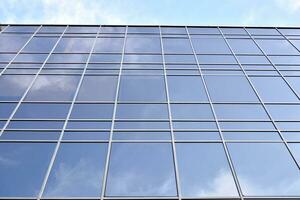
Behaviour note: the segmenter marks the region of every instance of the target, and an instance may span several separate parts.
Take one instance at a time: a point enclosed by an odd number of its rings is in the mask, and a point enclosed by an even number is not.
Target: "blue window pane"
[[[36,31],[39,27],[37,26],[28,26],[16,25],[12,25],[8,27],[5,30],[5,32],[17,32],[28,33],[32,33]]]
[[[118,104],[116,114],[116,118],[119,119],[168,119],[168,109],[167,104]]]
[[[25,44],[28,41],[29,37],[30,36],[25,36],[24,38],[23,34],[21,35],[5,35],[1,34],[0,37],[0,52],[16,52],[20,50]]]
[[[271,115],[271,117],[275,120],[300,120],[300,105],[266,105],[266,106],[268,110]]]
[[[230,122],[219,122],[221,129],[226,130],[247,130],[245,131],[254,130],[259,130],[266,131],[264,130],[270,131],[270,130],[272,131],[276,129],[272,123],[273,122],[259,122],[261,121],[255,122],[251,121],[241,122],[232,122],[228,121]]]
[[[123,132],[117,131],[113,133],[113,140],[171,140],[171,133],[166,131],[165,132],[159,131],[149,131],[145,132],[141,131],[137,131]]]
[[[93,43],[95,39],[91,38],[62,38],[59,42],[54,51],[55,52],[60,52],[77,53],[81,53],[81,52],[85,53],[89,53],[91,50]]]
[[[299,55],[299,53],[296,48],[295,48],[286,40],[256,40],[258,44],[266,54],[270,54],[287,55],[285,54],[292,55]]]
[[[9,118],[14,109],[16,105],[16,103],[0,103],[0,118]]]
[[[216,114],[218,119],[224,119],[243,120],[267,120],[269,119],[267,114],[264,109],[261,105],[249,104],[215,104],[214,107]]]
[[[109,140],[109,136],[110,132],[90,131],[86,131],[82,130],[84,131],[65,131],[63,136],[63,140],[107,140],[107,141]]]
[[[81,143],[63,143],[60,147],[53,167],[48,180],[43,196],[48,197],[99,197],[101,192],[102,180],[107,151],[107,144],[91,143],[93,144]]]
[[[85,76],[81,85],[77,98],[78,101],[113,101],[115,98],[117,83],[118,76]]]
[[[230,50],[225,41],[223,38],[193,38],[192,40],[194,48],[197,54],[229,54],[231,53]]]
[[[177,132],[179,131],[175,131],[174,134],[176,140],[206,140],[204,141],[211,140],[221,140],[220,135],[219,137],[219,132],[213,131],[196,131],[192,132],[184,131]]]
[[[160,122],[147,121],[137,122],[132,122],[116,121],[115,124],[114,128],[117,129],[126,130],[130,130],[132,129],[137,130],[148,129],[155,130],[160,129],[158,130],[165,129],[170,129],[169,122],[164,122],[166,121]]]
[[[160,55],[133,55],[127,54],[125,55],[124,56],[124,62],[127,63],[161,63],[162,61],[162,56]]]
[[[55,75],[39,75],[38,77],[29,91],[25,99],[28,100],[44,100],[51,101],[57,100],[55,101],[62,100],[72,100],[80,78],[80,76]]]
[[[164,53],[168,54],[169,53],[188,53],[192,54],[193,52],[190,44],[190,40],[189,39],[181,38],[180,39],[176,38],[163,38],[163,43]]]
[[[197,55],[199,63],[200,64],[237,64],[237,62],[233,56],[231,55]]]
[[[255,43],[250,39],[227,39],[227,40],[229,44],[233,50],[234,53],[239,54],[262,54],[262,53]]]
[[[257,90],[259,94],[263,101],[268,102],[297,102],[298,100],[297,96],[296,96],[285,82],[281,77],[251,77],[251,81],[252,81],[254,86]]]
[[[121,54],[92,54],[90,61],[92,63],[106,63],[108,62],[117,63],[121,62]]]
[[[180,119],[213,119],[213,116],[212,111],[209,104],[171,104],[171,108],[172,118],[173,120]]]
[[[299,183],[300,177],[299,170],[293,160],[289,153],[283,144],[269,143],[231,143],[233,144],[228,144],[228,146],[239,181],[244,195],[249,196],[291,196],[300,194],[299,187]]]
[[[130,26],[132,27],[128,27],[128,33],[148,33],[155,34],[159,34],[159,28],[157,27],[138,27]]]
[[[281,141],[281,139],[278,133],[276,132],[266,132],[260,131],[246,132],[248,131],[242,132],[237,131],[233,132],[224,132],[223,130],[223,135],[225,140],[251,140],[268,141],[272,140]],[[254,130],[257,127],[253,127]]]
[[[243,76],[205,76],[205,78],[207,85],[212,101],[217,102],[258,102],[258,99],[247,79]]]
[[[68,104],[62,104],[54,103],[56,104],[40,103],[22,103],[14,116],[14,118],[43,119],[62,119],[66,118],[67,114],[68,114],[70,105]]]
[[[25,92],[27,88],[31,82],[34,76],[30,75],[1,75],[0,80],[0,100],[5,100],[3,101],[12,100],[19,100]]]
[[[112,146],[111,158],[109,167],[106,191],[106,196],[176,196],[176,186],[171,144],[139,143],[114,143]]]
[[[167,76],[169,92],[170,100],[175,102],[178,101],[207,101],[207,98],[203,83],[200,76]]]
[[[87,59],[89,54],[51,54],[47,62],[50,63],[86,63]]]
[[[11,121],[8,126],[8,129],[62,129],[64,124],[64,121]]]
[[[58,39],[59,38],[53,37],[35,37],[30,40],[30,41],[23,50],[23,52],[36,52],[40,53],[45,52],[47,53],[51,51],[55,44]]]
[[[187,197],[230,196],[238,196],[237,190],[234,181],[233,177],[226,159],[225,153],[221,144],[189,143],[191,144],[183,143],[177,143],[176,146],[176,150],[178,161],[182,193],[183,197]]]
[[[100,121],[69,121],[67,125],[67,129],[80,129],[78,130],[87,129],[110,129],[111,127],[111,122],[104,121],[106,122]]]
[[[55,146],[55,144],[45,143],[0,143],[0,155],[1,159],[0,166],[0,177],[1,175],[0,184],[0,197],[36,197],[38,193],[41,188],[42,183],[47,170],[48,165]]]
[[[125,53],[161,53],[161,51],[160,38],[156,37],[130,37],[126,39]]]
[[[113,104],[74,104],[70,118],[73,119],[111,119],[113,114]]]
[[[163,76],[122,76],[121,79],[119,96],[119,100],[122,101],[165,101],[166,99],[165,87],[164,78]]]
[[[98,38],[95,45],[94,50],[94,52],[98,52],[103,53],[101,52],[116,53],[121,53],[123,48],[124,38]]]
[[[174,129],[183,130],[185,129],[190,130],[216,130],[217,128],[216,123],[214,122],[190,122],[174,121],[173,119],[173,127]]]
[[[58,140],[59,137],[61,132],[59,131],[25,131],[21,130],[23,131],[4,131],[0,138],[0,139],[5,140]]]

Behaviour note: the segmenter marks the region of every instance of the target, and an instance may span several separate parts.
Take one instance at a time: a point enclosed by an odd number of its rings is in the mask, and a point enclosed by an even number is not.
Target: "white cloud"
[[[299,12],[300,10],[300,0],[277,0],[278,5],[279,7],[289,11],[293,13]]]

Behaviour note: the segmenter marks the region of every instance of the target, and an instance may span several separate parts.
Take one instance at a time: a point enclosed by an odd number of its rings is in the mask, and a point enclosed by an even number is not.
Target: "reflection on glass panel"
[[[267,114],[264,109],[261,105],[251,104],[215,104],[214,107],[216,114],[218,119],[234,119],[243,120],[247,119],[260,120],[267,120],[269,119]]]
[[[246,122],[230,122],[226,121],[228,122],[219,122],[221,129],[226,130],[247,130],[245,131],[252,130],[275,130],[275,128],[272,122],[250,122],[252,121]]]
[[[209,104],[171,104],[171,108],[172,118],[175,119],[213,119],[213,116],[212,111]]]
[[[198,27],[200,28],[196,27],[188,27],[189,34],[220,34],[219,30],[217,29],[219,28],[212,28]]]
[[[300,40],[290,40],[294,46],[298,49],[299,52],[300,49]]]
[[[259,65],[266,64],[270,64],[270,63],[266,57],[264,56],[255,56],[251,55],[253,56],[237,56],[238,59],[241,64],[261,64]]]
[[[289,84],[291,85],[292,89],[296,91],[299,96],[300,94],[300,81],[299,77],[285,77]]]
[[[234,57],[235,56],[229,55],[197,55],[199,64],[237,64],[237,62]]]
[[[207,98],[204,87],[201,77],[197,76],[168,76],[167,78],[168,82],[170,101],[207,101]]]
[[[88,54],[51,54],[51,55],[47,61],[49,63],[86,63],[88,56]]]
[[[300,105],[266,105],[266,106],[268,110],[271,115],[271,117],[275,120],[300,120]]]
[[[64,125],[64,121],[10,121],[9,126],[8,124],[8,129],[62,129],[63,125]]]
[[[224,139],[227,140],[262,140],[260,141],[274,140],[281,141],[281,139],[278,133],[276,132],[270,132],[256,131],[250,132],[244,131],[246,132],[240,132],[236,131],[234,132],[223,132]],[[253,127],[254,129],[257,127]]]
[[[32,33],[36,31],[37,29],[38,28],[40,27],[36,26],[29,26],[15,25],[12,25],[8,26],[5,30],[5,32],[17,32],[28,33]]]
[[[166,99],[165,87],[164,78],[163,76],[122,76],[121,79],[119,96],[119,100],[122,101],[165,101]]]
[[[18,54],[16,58],[15,57],[14,62],[18,63],[23,62],[29,63],[33,62],[38,63],[43,63],[47,57],[49,55],[45,54],[28,54],[22,53],[24,54]]]
[[[239,54],[262,54],[262,53],[254,42],[250,39],[227,39],[227,40],[229,44],[233,50],[234,53]]]
[[[0,143],[0,155],[1,159],[0,164],[0,177],[1,175],[0,183],[0,197],[36,197],[40,189],[52,154],[55,146],[55,144],[45,143]]]
[[[167,63],[182,64],[182,63],[187,64],[196,64],[195,56],[193,55],[167,55],[163,56],[165,57],[165,62]]]
[[[274,28],[246,28],[247,31],[252,35],[279,35],[279,32]]]
[[[224,39],[222,38],[192,38],[193,46],[197,54],[229,54],[231,53]]]
[[[211,131],[210,132],[206,131],[200,131],[202,132],[196,131],[192,132],[182,131],[180,132],[176,131],[174,132],[175,140],[220,140],[219,132]]]
[[[300,143],[289,143],[289,148],[290,146],[293,155],[299,164],[300,164]]]
[[[299,143],[300,139],[300,133],[299,131],[289,132],[285,132],[283,131],[281,132],[286,141],[298,141]]]
[[[106,196],[177,196],[174,169],[171,144],[159,143],[113,143],[108,174],[106,192]]]
[[[97,33],[99,29],[99,27],[97,26],[69,26],[66,31],[66,33]]]
[[[93,38],[62,38],[59,42],[54,51],[55,52],[65,52],[72,53],[81,52],[85,52],[89,53],[91,50],[94,40]]]
[[[100,196],[102,183],[102,179],[104,170],[104,166],[107,152],[107,144],[91,143],[62,143],[57,155],[45,189],[43,196],[50,197],[93,197]]]
[[[43,52],[47,52],[47,53],[51,51],[55,44],[58,38],[54,37],[33,37],[30,41],[25,47],[23,50],[23,52],[37,52],[41,53]]]
[[[297,122],[293,121],[291,122],[276,122],[276,124],[278,128],[279,129],[285,131],[299,131],[300,129],[300,124],[297,120]]]
[[[80,129],[78,130],[87,129],[110,129],[111,127],[111,122],[107,121],[69,121],[67,125],[67,129]]]
[[[161,63],[162,61],[162,56],[160,55],[135,55],[127,54],[125,55],[124,56],[124,62],[127,63]]]
[[[70,104],[61,104],[57,103],[53,104],[45,103],[22,103],[19,107],[17,111],[14,116],[14,118],[18,118],[39,119],[43,118],[46,119],[62,119],[66,118],[67,115],[69,110]]]
[[[124,38],[97,38],[97,40],[94,48],[94,52],[102,52],[117,53],[121,53],[123,48]]]
[[[258,92],[263,101],[268,102],[297,102],[298,100],[297,96],[295,95],[286,83],[281,77],[251,77],[251,81],[252,81],[254,86]]]
[[[4,131],[0,138],[2,140],[56,140],[58,139],[61,132],[59,131],[27,131],[21,130],[23,131]]]
[[[65,131],[63,136],[63,140],[109,140],[109,132],[91,131],[86,131],[82,130],[84,131]]]
[[[228,145],[232,160],[244,195],[249,196],[276,196],[274,195],[283,196],[289,195],[291,196],[300,194],[300,177],[299,170],[291,157],[284,144],[276,143],[233,143]]]
[[[122,58],[121,54],[92,54],[91,57],[90,62],[93,63],[104,63],[111,62],[116,63],[121,62],[121,58]]]
[[[62,33],[64,31],[66,27],[64,26],[42,26],[38,33]]]
[[[115,131],[113,134],[113,140],[171,140],[171,134],[170,132],[154,131],[135,131],[125,132]]]
[[[9,118],[14,109],[16,105],[16,103],[0,103],[0,118]]]
[[[185,122],[179,121],[177,121],[173,120],[173,128],[176,129],[180,129],[195,130],[193,129],[200,130],[216,130],[217,128],[216,123],[214,122],[202,122],[204,121],[193,122],[183,121]]]
[[[113,114],[113,104],[90,104],[84,103],[86,104],[74,104],[74,106],[72,110],[70,118],[73,119],[111,119]]]
[[[159,34],[159,28],[157,27],[139,27],[129,26],[128,29],[128,33],[146,33]]]
[[[101,26],[100,31],[100,33],[124,33],[126,28],[123,26]]]
[[[30,89],[25,99],[28,100],[45,100],[49,101],[58,100],[72,100],[73,97],[76,89],[77,88],[77,84],[80,78],[80,76],[55,75],[39,75]]]
[[[34,76],[30,75],[1,75],[0,80],[0,100],[5,100],[3,101],[12,100],[17,100],[21,99],[22,96],[25,91],[31,82]]]
[[[130,37],[126,39],[125,52],[126,53],[161,53],[161,51],[160,38],[156,37]]]
[[[5,35],[1,34],[0,37],[0,52],[16,52],[20,50],[25,44],[29,38],[29,36],[25,37],[22,35]]]
[[[219,102],[258,102],[258,99],[255,94],[254,91],[245,76],[205,76],[205,78],[207,85],[212,101]]]
[[[116,118],[119,119],[168,119],[168,109],[167,104],[118,104],[116,114]]]
[[[169,53],[193,53],[190,43],[189,39],[183,38],[163,38],[163,43],[164,53],[168,54]]]
[[[295,54],[297,55],[300,53],[286,40],[256,40],[256,41],[258,44],[266,54],[274,54],[287,55],[285,54],[291,55]]]
[[[115,124],[114,128],[117,129],[127,130],[136,129],[134,130],[149,129],[153,130],[162,129],[169,129],[170,127],[169,122],[163,121],[136,121],[116,121]]]
[[[196,197],[219,196],[238,196],[237,190],[234,181],[233,177],[226,158],[225,153],[223,149],[222,144],[210,143],[189,143],[191,144],[183,143],[176,143],[176,151],[178,159],[178,164],[180,176],[182,195],[185,197]]]
[[[78,101],[113,101],[115,98],[117,83],[117,76],[85,76],[81,85],[77,98]]]
[[[242,28],[230,28],[224,27],[226,28],[220,28],[223,34],[241,34],[245,35],[248,33]]]
[[[161,32],[164,34],[186,34],[186,29],[183,27],[161,27]]]

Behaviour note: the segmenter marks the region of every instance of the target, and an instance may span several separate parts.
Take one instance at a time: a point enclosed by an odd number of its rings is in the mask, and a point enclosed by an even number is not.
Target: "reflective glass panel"
[[[125,52],[128,53],[161,53],[161,51],[160,38],[156,37],[128,37],[126,40]]]
[[[119,119],[168,119],[168,109],[167,104],[118,104],[116,114],[116,118]]]

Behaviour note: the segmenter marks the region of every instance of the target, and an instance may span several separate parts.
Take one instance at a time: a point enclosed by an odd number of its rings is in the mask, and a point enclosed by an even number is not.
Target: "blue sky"
[[[0,0],[0,23],[31,23],[86,24],[151,24],[180,25],[245,25],[268,26],[300,26],[300,0],[181,0],[183,1],[173,0],[42,0]]]

